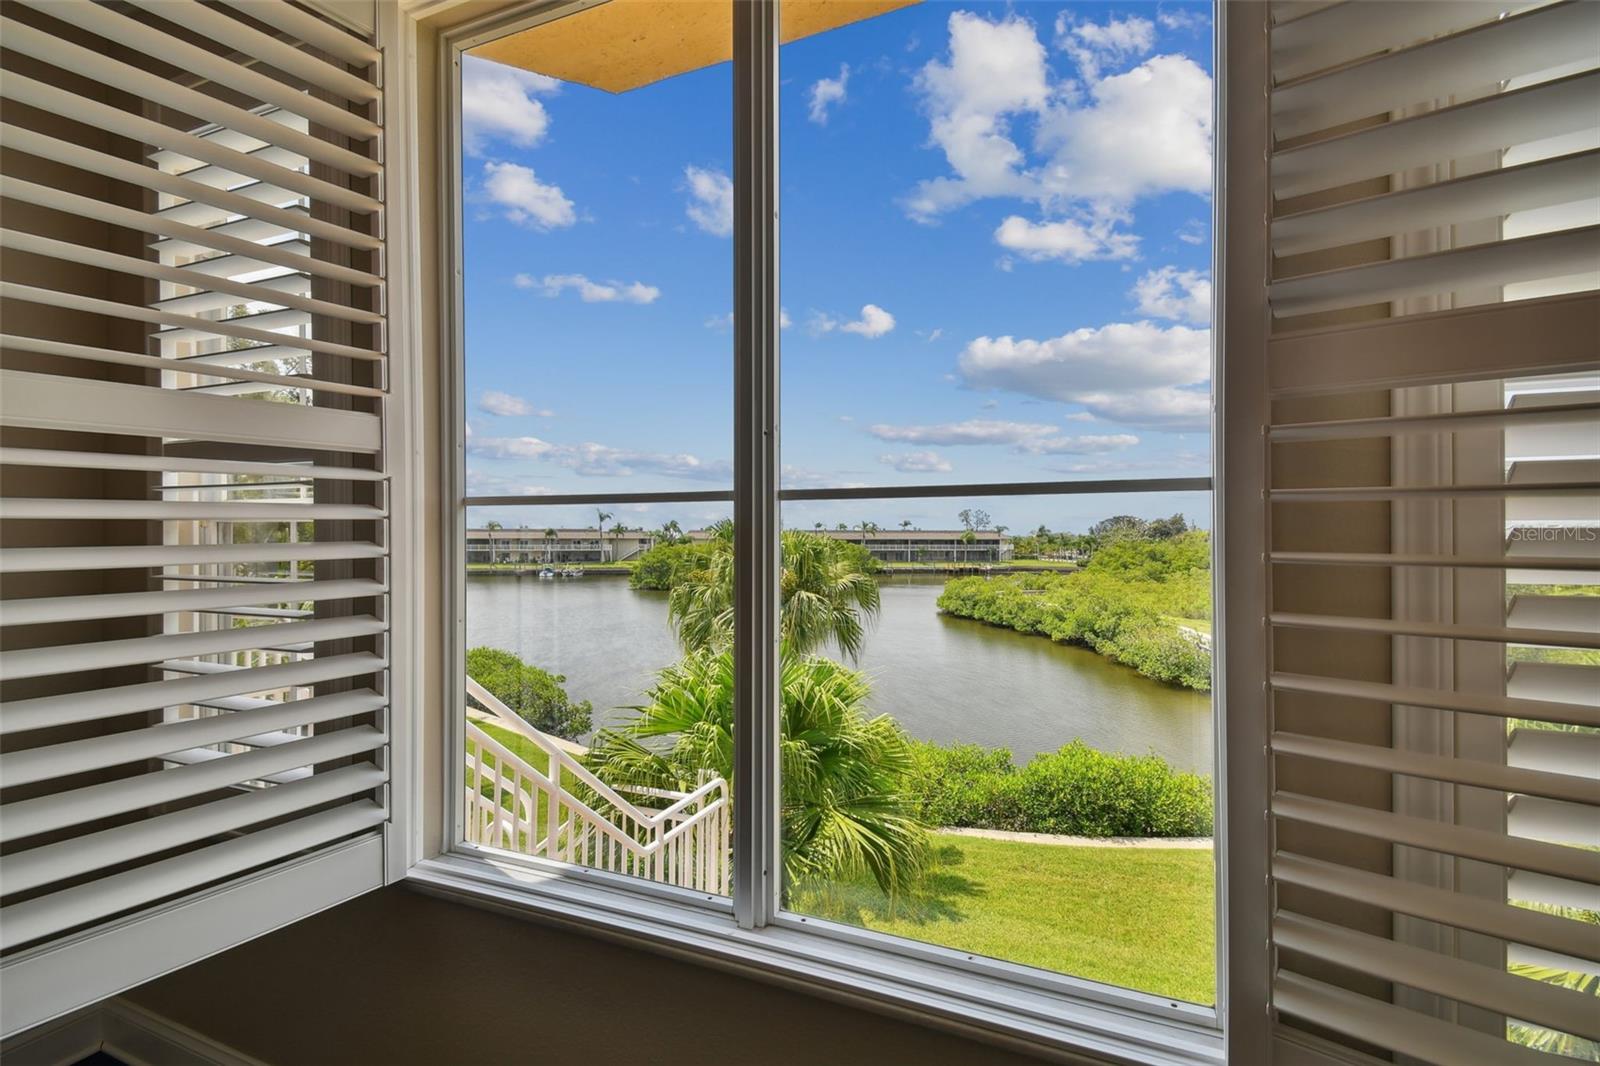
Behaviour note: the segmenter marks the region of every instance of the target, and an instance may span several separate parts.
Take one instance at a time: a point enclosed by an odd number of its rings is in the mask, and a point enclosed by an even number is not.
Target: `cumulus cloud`
[[[711,235],[725,237],[731,235],[733,228],[733,206],[734,192],[731,177],[719,171],[690,165],[684,169],[685,188],[689,195],[686,213],[698,228]]]
[[[481,155],[491,140],[503,141],[524,149],[534,147],[544,139],[550,124],[549,114],[537,96],[551,95],[559,91],[560,83],[557,79],[466,55],[462,67],[462,122],[463,146],[468,154]]]
[[[1212,288],[1208,273],[1203,271],[1191,270],[1179,271],[1176,267],[1167,266],[1146,273],[1136,282],[1129,294],[1135,298],[1140,313],[1148,316],[1186,322],[1196,325],[1209,325],[1211,318]]]
[[[913,83],[929,121],[930,144],[942,150],[951,173],[919,183],[902,201],[907,214],[923,223],[980,198],[1011,198],[1035,205],[1041,218],[1006,223],[995,233],[1032,250],[1032,257],[1076,262],[1091,258],[1119,258],[1133,254],[1133,237],[1115,229],[1130,220],[1131,205],[1143,198],[1176,191],[1208,194],[1212,140],[1210,76],[1195,62],[1184,55],[1152,55],[1127,70],[1116,69],[1152,50],[1155,25],[1141,16],[1060,27],[1062,42],[1078,60],[1082,82],[1055,76],[1033,23],[1012,13],[995,21],[967,12],[954,12],[948,19],[949,56],[928,62]]]
[[[555,413],[551,410],[536,408],[523,397],[496,390],[487,390],[480,396],[478,407],[483,412],[498,416],[528,416],[551,417]]]
[[[970,419],[963,422],[915,425],[873,424],[867,432],[880,440],[914,444],[939,445],[1016,445],[1056,434],[1060,428],[1052,424],[1028,423],[998,420]]]
[[[1111,421],[1176,428],[1204,428],[1209,419],[1209,397],[1201,387],[1208,380],[1210,364],[1209,331],[1180,325],[1162,326],[1147,321],[1082,329],[1044,340],[980,337],[968,344],[957,361],[960,374],[967,386],[983,389],[1002,389],[1048,400],[1080,404],[1096,417]]]
[[[577,216],[572,201],[565,196],[559,186],[539,181],[533,169],[514,163],[489,161],[484,165],[484,188],[491,200],[502,208],[506,217],[513,222],[542,231],[574,225]]]
[[[892,314],[879,306],[870,303],[863,306],[858,318],[848,321],[841,321],[821,312],[814,312],[808,323],[808,330],[816,336],[835,331],[851,333],[870,339],[881,337],[894,329],[897,321]]]
[[[1104,24],[1089,22],[1074,24],[1064,11],[1057,19],[1055,27],[1058,46],[1073,59],[1083,77],[1091,81],[1099,77],[1103,65],[1122,63],[1152,51],[1155,40],[1155,25],[1149,20],[1136,15],[1121,19],[1111,15]]]
[[[1068,219],[1051,222],[1035,223],[1020,216],[1013,215],[1006,218],[995,231],[994,238],[1001,246],[1031,261],[1056,260],[1071,263],[1100,259],[1126,259],[1137,255],[1139,237],[1132,234],[1115,231],[1113,219],[1093,220],[1087,224]]]
[[[557,444],[535,437],[469,437],[466,450],[482,457],[496,459],[534,459],[553,463],[583,476],[611,477],[650,473],[701,481],[727,481],[732,475],[731,464],[722,460],[708,461],[687,453],[657,453],[617,448],[593,442],[571,445]]]
[[[596,282],[581,274],[545,275],[542,279],[526,274],[517,274],[513,283],[520,288],[541,291],[544,296],[553,298],[570,289],[576,291],[583,302],[618,302],[638,304],[650,304],[660,297],[660,288],[637,281],[624,283],[620,281]]]
[[[930,60],[914,79],[930,121],[930,140],[943,151],[954,174],[921,182],[904,202],[913,219],[929,221],[946,211],[984,196],[1028,196],[1033,182],[1020,171],[1025,163],[1024,153],[1012,139],[1012,118],[1044,109],[1051,96],[1046,54],[1030,22],[1012,14],[997,23],[959,10],[948,17],[949,61]]]
[[[947,473],[953,469],[951,464],[933,451],[914,451],[897,454],[880,455],[880,462],[890,466],[899,472],[912,473],[930,472]]]
[[[1210,191],[1212,139],[1211,78],[1195,61],[1183,55],[1156,55],[1128,71],[1103,78],[1093,84],[1083,105],[1058,108],[1041,117],[1037,144],[1051,156],[1043,180],[1049,194],[1084,200],[1103,209],[1131,204],[1135,200],[1172,191],[1185,191],[1205,196]]]
[[[846,103],[849,72],[848,64],[841,64],[838,77],[833,79],[823,78],[814,83],[810,88],[808,116],[811,122],[825,126],[829,117],[829,108]]]

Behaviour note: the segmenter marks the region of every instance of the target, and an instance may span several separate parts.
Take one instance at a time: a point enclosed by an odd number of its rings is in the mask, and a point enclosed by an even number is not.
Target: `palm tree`
[[[785,885],[790,889],[806,877],[848,878],[868,872],[884,890],[893,892],[911,883],[923,867],[927,835],[904,788],[911,761],[909,745],[895,721],[886,715],[869,718],[864,707],[870,688],[863,674],[824,658],[785,655],[781,667],[781,803]],[[662,671],[635,719],[621,729],[600,731],[586,761],[610,785],[688,790],[697,787],[705,770],[721,776],[736,788],[733,763],[733,665],[731,652],[703,650]]]
[[[491,534],[489,539],[490,553],[490,560],[491,566],[498,565],[500,561],[499,552],[495,540],[492,536],[493,532],[501,530],[503,527],[501,523],[497,521],[491,520],[486,522],[484,528]]]
[[[601,562],[605,562],[604,523],[608,520],[613,517],[612,513],[597,510],[599,532],[598,536],[600,544],[600,552]]]
[[[546,563],[548,564],[552,561],[554,542],[558,536],[557,530],[552,527],[547,527],[544,531],[544,535],[546,542]]]
[[[899,527],[903,530],[908,530],[911,528],[912,524],[911,520],[902,520]]]
[[[812,532],[789,530],[781,534],[780,640],[786,651],[803,656],[831,643],[852,660],[858,658],[864,634],[864,617],[876,617],[880,603],[877,581],[841,550],[841,542]],[[733,637],[734,563],[732,522],[725,522],[713,527],[712,550],[706,565],[690,574],[669,593],[669,617],[686,652],[727,649]]]

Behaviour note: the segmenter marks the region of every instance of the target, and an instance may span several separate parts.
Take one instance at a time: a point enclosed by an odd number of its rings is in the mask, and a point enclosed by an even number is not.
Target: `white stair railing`
[[[475,681],[467,679],[468,694],[494,719],[494,724],[530,741],[548,760],[544,771],[528,762],[471,720],[466,724],[465,837],[468,842],[639,877],[714,894],[727,894],[731,888],[730,848],[731,814],[727,784],[721,777],[710,778],[691,792],[656,789],[629,790],[667,802],[662,808],[641,807],[599,779],[570,753],[566,744],[533,728]]]

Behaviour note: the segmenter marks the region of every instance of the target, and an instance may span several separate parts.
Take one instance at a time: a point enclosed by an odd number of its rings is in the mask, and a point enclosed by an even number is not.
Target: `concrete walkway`
[[[1080,836],[1005,831],[971,828],[941,827],[932,831],[936,833],[1006,841],[1056,846],[1210,850],[1214,847],[1212,837],[1110,837],[1096,838]]]

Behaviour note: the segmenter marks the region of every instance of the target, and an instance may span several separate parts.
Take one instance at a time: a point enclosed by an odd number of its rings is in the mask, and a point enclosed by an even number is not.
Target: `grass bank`
[[[1001,841],[934,833],[930,867],[920,887],[891,901],[869,878],[833,885],[806,885],[796,892],[790,906],[800,912],[967,952],[1043,968],[1189,1002],[1213,1003],[1215,982],[1214,863],[1210,850],[1059,846]]]

